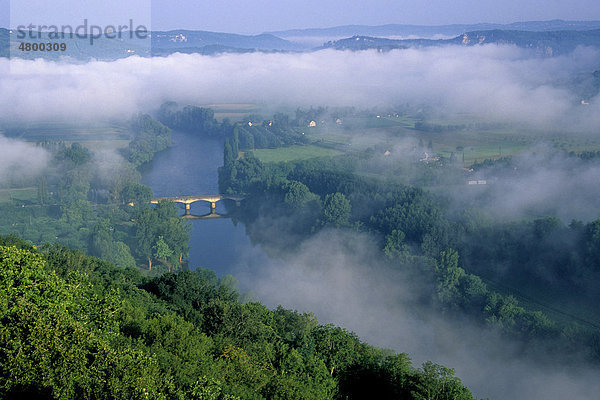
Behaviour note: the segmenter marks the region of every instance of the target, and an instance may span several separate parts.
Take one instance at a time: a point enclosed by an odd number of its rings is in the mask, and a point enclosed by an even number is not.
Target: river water
[[[173,131],[172,137],[173,143],[172,147],[156,155],[155,159],[143,170],[142,183],[152,188],[155,197],[163,197],[219,193],[218,184],[218,169],[223,163],[223,142],[217,139],[208,139]],[[192,227],[190,242],[189,265],[190,269],[201,267],[212,269],[220,276],[240,273],[242,268],[248,268],[247,258],[249,254],[259,258],[266,257],[259,247],[251,244],[243,224],[228,218],[206,220],[190,220]],[[191,214],[196,215],[203,215],[210,212],[209,202],[199,202],[192,204]],[[226,213],[224,202],[218,202],[216,211],[221,214]],[[180,206],[182,215],[184,208]]]

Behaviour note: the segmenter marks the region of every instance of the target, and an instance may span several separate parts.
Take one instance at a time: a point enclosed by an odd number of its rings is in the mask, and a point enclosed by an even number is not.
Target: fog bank
[[[28,178],[34,177],[40,173],[46,167],[49,160],[49,155],[46,150],[40,147],[4,137],[0,134],[0,185],[6,184],[8,179],[17,184],[21,180]]]
[[[570,55],[551,58],[536,58],[526,51],[512,46],[485,45],[472,47],[435,47],[423,49],[396,50],[385,53],[370,51],[357,52],[326,50],[309,53],[274,53],[226,54],[215,56],[174,54],[170,56],[149,59],[131,57],[110,62],[93,61],[86,63],[53,62],[42,60],[0,60],[0,70],[11,72],[0,75],[0,118],[18,118],[26,120],[127,118],[133,113],[156,108],[162,101],[173,100],[184,104],[253,103],[261,105],[294,107],[316,105],[369,107],[408,104],[416,106],[425,105],[440,113],[466,113],[489,121],[523,123],[542,128],[558,128],[595,131],[600,124],[600,97],[586,99],[589,105],[582,105],[579,95],[571,91],[566,84],[579,74],[590,73],[600,68],[600,50],[581,47]]]
[[[322,323],[333,323],[355,332],[368,343],[409,354],[416,367],[428,359],[454,369],[456,373],[478,398],[529,400],[595,399],[600,391],[600,382],[595,378],[600,371],[582,363],[580,368],[566,367],[564,362],[550,353],[547,362],[535,362],[523,356],[528,348],[465,320],[457,320],[432,313],[421,313],[418,305],[420,297],[433,295],[427,288],[415,287],[402,271],[391,271],[377,261],[381,257],[374,240],[366,234],[330,231],[323,231],[302,244],[297,251],[274,258],[266,259],[255,254],[246,255],[235,276],[240,279],[242,289],[251,290],[256,298],[270,307],[281,305],[303,312],[314,312]]]

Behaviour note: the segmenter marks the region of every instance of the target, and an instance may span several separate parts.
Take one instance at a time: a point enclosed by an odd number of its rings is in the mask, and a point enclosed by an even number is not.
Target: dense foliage
[[[304,143],[308,141],[299,130],[296,121],[290,123],[288,115],[280,113],[275,114],[270,120],[257,115],[249,115],[233,125],[225,118],[220,124],[214,117],[214,111],[211,109],[193,106],[180,107],[174,102],[166,102],[160,108],[158,115],[160,121],[173,129],[204,136],[231,140],[233,147],[233,153],[236,157],[239,151],[264,148],[274,148],[299,143]],[[308,122],[301,126],[308,126]]]
[[[128,160],[136,167],[152,160],[154,156],[154,154],[167,148],[170,146],[170,130],[165,126],[148,115],[140,115],[133,120],[132,125],[132,130],[134,134],[133,140],[130,142],[128,150]]]
[[[115,399],[342,399],[401,398],[472,399],[471,394],[449,368],[427,362],[421,369],[413,368],[406,354],[397,354],[364,344],[354,334],[330,325],[320,326],[312,314],[302,314],[279,307],[273,311],[256,302],[241,302],[230,277],[218,279],[213,271],[203,270],[171,273],[149,280],[143,278],[136,269],[116,267],[111,263],[56,245],[38,250],[17,237],[0,237],[0,398]]]
[[[160,121],[173,129],[185,131],[198,134],[203,134],[213,136],[219,134],[216,130],[218,123],[214,117],[214,111],[211,109],[192,106],[185,106],[180,110],[176,102],[166,102],[159,108],[158,117]]]

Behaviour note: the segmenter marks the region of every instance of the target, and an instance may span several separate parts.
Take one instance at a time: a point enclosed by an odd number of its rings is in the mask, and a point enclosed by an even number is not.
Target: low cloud
[[[517,155],[508,168],[486,168],[479,171],[470,179],[482,179],[489,183],[485,186],[465,187],[452,192],[456,207],[461,208],[472,206],[486,210],[490,214],[503,220],[514,220],[529,216],[540,217],[548,215],[556,216],[567,223],[574,219],[588,222],[600,217],[600,206],[597,201],[600,196],[600,187],[597,180],[600,175],[600,163],[596,160],[584,161],[577,157],[569,157],[565,154],[553,152],[547,147],[539,146],[536,150]]]
[[[18,184],[26,179],[34,177],[42,172],[46,167],[49,160],[49,154],[43,148],[16,140],[10,139],[0,135],[0,186],[7,183]]]
[[[402,270],[391,270],[380,262],[380,253],[374,240],[370,235],[346,232],[326,231],[318,234],[305,242],[295,251],[266,259],[257,248],[254,254],[246,254],[235,275],[240,280],[242,289],[251,290],[256,298],[271,307],[281,305],[303,312],[315,312],[321,323],[334,323],[354,332],[369,343],[409,354],[416,367],[428,359],[455,369],[457,374],[476,396],[497,399],[532,400],[595,399],[600,391],[600,384],[595,377],[600,371],[581,362],[575,367],[564,360],[549,353],[546,361],[535,360],[524,355],[529,351],[520,343],[514,342],[465,319],[458,320],[440,315],[419,305],[422,298],[432,296],[431,288],[418,287]]]
[[[69,63],[40,60],[1,60],[0,64],[9,64],[11,72],[0,76],[2,118],[41,119],[90,119],[125,118],[133,113],[153,109],[164,100],[173,100],[186,104],[244,103],[293,107],[316,105],[370,107],[400,104],[425,105],[440,113],[464,113],[495,122],[515,122],[543,128],[561,127],[578,130],[596,130],[600,123],[600,98],[585,99],[591,104],[582,107],[580,97],[565,84],[578,74],[592,72],[600,68],[600,50],[580,47],[570,55],[551,58],[539,58],[513,46],[486,45],[471,47],[456,46],[401,50],[379,53],[375,51],[356,52],[327,50],[309,53],[275,53],[227,54],[212,56],[175,54],[170,56],[150,59],[134,57],[108,62]]]

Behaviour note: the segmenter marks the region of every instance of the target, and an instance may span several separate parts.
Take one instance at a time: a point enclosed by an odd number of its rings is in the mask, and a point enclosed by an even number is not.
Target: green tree
[[[461,294],[459,288],[460,281],[466,274],[464,270],[458,266],[459,257],[458,252],[452,249],[447,249],[449,250],[441,252],[439,261],[436,270],[438,277],[438,296],[443,304],[454,305],[461,300]]]
[[[108,261],[112,262],[117,266],[123,268],[136,268],[136,264],[135,260],[132,255],[129,247],[126,243],[119,241],[114,241],[112,247],[111,253],[104,258]]]
[[[121,191],[120,196],[122,202],[128,204],[133,204],[135,208],[138,212],[142,209],[149,206],[151,199],[152,201],[153,195],[152,190],[148,186],[140,184],[141,183],[132,182],[123,187]]]
[[[411,378],[413,387],[411,393],[413,398],[417,400],[473,400],[472,395],[468,389],[464,387],[460,379],[454,376],[454,370],[430,362],[426,362],[420,371]]]
[[[155,255],[155,245],[162,235],[162,241],[167,244],[172,253],[165,258],[161,259],[165,263],[173,265],[177,263],[181,264],[189,252],[189,234],[191,227],[187,224],[185,220],[178,216],[176,205],[171,201],[161,201],[153,208],[147,208],[139,213],[136,218],[134,226],[136,242],[135,253],[138,257],[147,261],[149,271],[152,267],[152,261]]]
[[[228,138],[225,140],[224,149],[224,164],[223,164],[226,169],[230,169],[233,164],[235,159],[234,160],[233,151]]]
[[[38,200],[39,204],[44,205],[48,203],[49,197],[46,178],[47,177],[43,176],[39,178],[38,179],[37,192]]]
[[[71,163],[75,167],[84,165],[90,161],[92,157],[92,153],[85,147],[78,143],[73,143],[69,146],[64,146],[58,152],[56,157],[60,160],[67,161]]]
[[[91,219],[93,215],[93,211],[90,202],[84,199],[78,199],[68,204],[66,204],[61,207],[63,213],[61,218],[67,222],[72,228],[77,228],[83,225],[87,221]]]
[[[526,312],[524,309],[518,305],[517,299],[513,296],[503,296],[497,293],[493,293],[489,296],[487,304],[485,307],[485,312],[490,316],[485,320],[490,324],[498,326],[507,332],[513,331],[516,325],[519,316]]]
[[[600,271],[600,218],[586,225],[585,230],[585,247],[584,251],[586,255],[587,262],[597,271]]]
[[[129,346],[115,347],[113,338],[119,335],[114,315],[118,311],[119,299],[112,294],[106,293],[99,299],[86,276],[75,271],[70,274],[67,281],[57,276],[55,272],[46,270],[47,264],[41,253],[0,246],[0,318],[5,322],[0,333],[0,353],[2,357],[2,372],[0,382],[3,398],[53,398],[58,399],[91,398],[99,399],[126,398],[136,399],[155,398],[165,387],[163,378],[157,373],[156,362],[153,357]]]
[[[239,135],[239,148],[242,150],[253,150],[255,147],[255,143],[254,136],[249,132],[245,129],[237,124],[234,126],[238,129]]]
[[[198,379],[194,384],[192,390],[190,400],[240,400],[240,397],[226,394],[222,394],[222,384],[219,380],[212,378],[208,378],[204,376]]]
[[[323,210],[323,215],[322,215],[324,224],[328,225],[332,225],[337,227],[346,226],[349,224],[349,220],[351,213],[351,204],[344,194],[337,192],[327,195],[325,198]]]
[[[384,252],[388,258],[400,258],[405,256],[409,254],[409,250],[408,246],[404,243],[405,235],[401,230],[393,230],[386,238],[386,244],[384,248]]]
[[[283,189],[285,192],[284,199],[284,203],[294,208],[298,208],[304,206],[309,202],[317,199],[319,197],[312,193],[311,193],[307,186],[301,182],[295,181],[289,181],[284,184]]]
[[[149,270],[152,270],[153,248],[157,236],[156,233],[158,229],[159,221],[158,214],[152,209],[148,208],[139,213],[136,218],[134,227],[135,229],[135,237],[136,241],[135,252],[137,256],[147,261]]]
[[[153,247],[154,253],[154,257],[164,263],[168,265],[169,272],[171,272],[171,265],[169,261],[172,256],[174,252],[164,240],[164,236],[159,236],[155,243]]]
[[[287,114],[281,113],[275,113],[273,117],[273,123],[274,127],[281,130],[285,130],[289,129],[290,124],[289,117]]]
[[[239,141],[239,128],[237,125],[233,128],[232,141],[231,145],[232,147],[232,151],[234,159],[237,159],[240,150]]]
[[[101,219],[93,229],[90,238],[89,248],[90,254],[104,259],[113,263],[119,267],[124,268],[135,268],[136,264],[129,247],[124,243],[120,241],[116,241],[113,236],[114,232],[114,228],[108,219]]]

